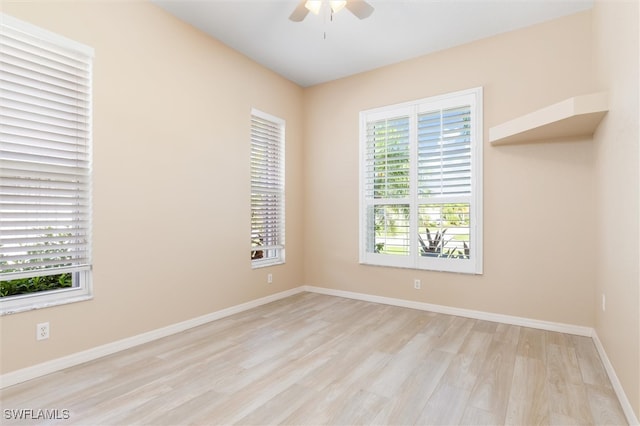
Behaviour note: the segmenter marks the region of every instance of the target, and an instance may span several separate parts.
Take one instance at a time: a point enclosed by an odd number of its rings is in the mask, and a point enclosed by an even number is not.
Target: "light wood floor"
[[[3,409],[68,409],[70,418],[57,424],[148,424],[159,425],[182,424],[468,424],[476,425],[503,424],[529,425],[538,424],[627,424],[591,339],[576,336],[309,293],[301,293],[194,329],[9,388],[0,393]],[[23,425],[31,422],[8,420],[3,416],[2,423]]]

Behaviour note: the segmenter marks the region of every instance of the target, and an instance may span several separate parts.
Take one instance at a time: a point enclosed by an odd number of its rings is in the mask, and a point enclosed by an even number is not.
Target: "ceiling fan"
[[[374,10],[372,6],[364,0],[344,0],[340,1],[328,0],[301,0],[297,6],[289,17],[290,20],[296,22],[301,22],[307,15],[310,11],[317,15],[321,10],[323,3],[327,2],[333,15],[334,14],[345,8],[355,15],[358,19],[364,19],[370,16]]]

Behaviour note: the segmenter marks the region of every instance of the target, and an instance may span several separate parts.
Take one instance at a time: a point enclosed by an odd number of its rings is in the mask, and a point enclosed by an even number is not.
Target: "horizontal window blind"
[[[251,116],[251,254],[251,260],[261,262],[275,262],[283,261],[285,243],[284,190],[284,122],[254,109]]]
[[[91,94],[92,50],[69,40],[41,31],[25,31],[3,15],[0,36],[0,89],[1,93],[0,116],[0,278],[4,280],[79,271],[89,269],[91,264]]]

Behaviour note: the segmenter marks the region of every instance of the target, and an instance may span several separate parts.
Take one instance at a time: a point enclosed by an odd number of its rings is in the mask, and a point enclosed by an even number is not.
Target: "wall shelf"
[[[608,92],[601,92],[573,97],[493,127],[489,128],[489,138],[492,145],[512,144],[543,141],[553,139],[563,139],[584,136],[592,136],[600,122],[608,110]]]

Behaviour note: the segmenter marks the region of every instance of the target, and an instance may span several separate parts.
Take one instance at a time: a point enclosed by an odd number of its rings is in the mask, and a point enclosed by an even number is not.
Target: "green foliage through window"
[[[50,233],[45,235],[48,240],[35,245],[19,246],[13,250],[23,250],[30,248],[26,253],[32,257],[25,260],[12,262],[0,261],[3,273],[34,271],[42,268],[30,265],[53,261],[64,266],[70,266],[65,261],[72,261],[67,246],[72,235],[71,233],[50,234]],[[49,275],[20,278],[0,281],[0,297],[54,290],[73,286],[73,278],[71,273],[54,273]]]
[[[0,297],[4,297],[53,290],[72,287],[72,273],[64,273],[62,274],[24,278],[5,281],[0,281]]]

